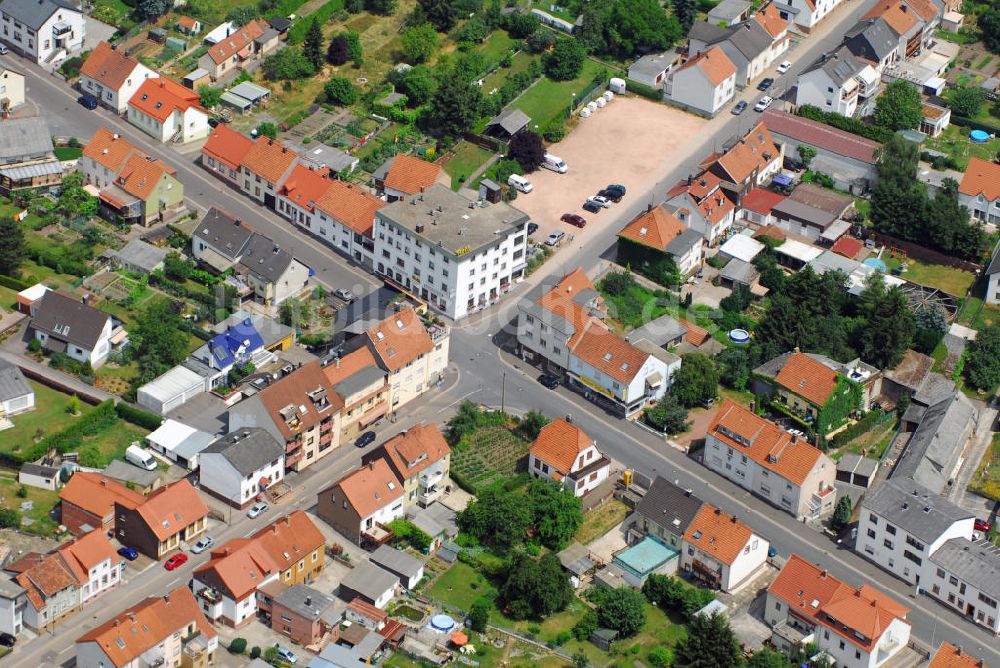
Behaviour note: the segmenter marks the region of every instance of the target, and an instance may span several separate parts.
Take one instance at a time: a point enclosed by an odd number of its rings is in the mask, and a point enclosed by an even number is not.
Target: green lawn
[[[1000,501],[1000,434],[995,434],[990,448],[985,452],[968,489],[981,495],[994,500]]]
[[[8,452],[15,452],[32,443],[34,435],[40,428],[45,435],[57,432],[66,427],[76,419],[66,411],[70,402],[69,396],[29,379],[29,383],[35,391],[35,410],[12,417],[15,426],[10,429],[0,432],[0,448]],[[80,401],[81,413],[85,414],[92,410],[92,406]]]
[[[500,61],[518,42],[509,36],[508,33],[502,30],[496,30],[490,36],[478,49],[483,56],[488,68],[489,67]]]
[[[26,497],[17,497],[17,491],[21,486],[17,481],[17,472],[9,469],[2,469],[0,473],[0,495],[3,499],[2,506],[20,511],[22,503],[29,501],[33,504],[32,509],[22,513],[22,517],[32,519],[32,524],[24,528],[26,531],[40,535],[50,535],[55,529],[58,523],[48,515],[58,501],[58,493],[32,486],[26,486]]]
[[[89,13],[98,20],[113,26],[117,26],[131,13],[132,8],[122,0],[94,0],[92,8]]]
[[[937,288],[947,293],[960,298],[964,296],[975,280],[975,275],[970,272],[947,266],[927,263],[908,257],[905,261],[907,265],[907,271],[901,274],[902,278],[921,285]],[[887,257],[885,252],[882,258],[890,270],[900,267],[902,261],[898,258]]]
[[[599,507],[589,511],[584,515],[583,522],[575,535],[573,539],[584,545],[599,537],[604,535],[609,531],[623,522],[629,512],[628,507],[622,502],[616,499],[611,499]]]
[[[54,147],[54,153],[57,158],[62,161],[73,160],[80,158],[82,156],[83,148],[65,147]]]
[[[471,607],[472,603],[481,596],[486,595],[492,590],[492,585],[483,575],[464,562],[457,561],[446,571],[441,575],[425,593],[429,596],[467,612]]]
[[[977,144],[972,142],[969,138],[969,128],[965,128],[955,125],[950,125],[938,138],[928,138],[924,144],[924,148],[949,154],[955,159],[959,166],[959,171],[965,171],[970,157],[974,156],[991,162],[1000,148],[1000,139],[993,139],[985,143]]]
[[[505,68],[501,67],[483,79],[482,91],[484,96],[488,96],[493,89],[498,89],[508,76],[523,71],[527,70],[534,57],[525,51],[520,51],[513,57],[510,68]]]
[[[466,141],[460,141],[454,148],[455,155],[444,164],[444,169],[452,178],[451,188],[457,191],[469,176],[491,157],[494,153]]]
[[[573,93],[580,94],[604,68],[600,63],[586,59],[579,75],[573,80],[560,82],[544,77],[513,102],[511,106],[521,109],[531,118],[533,124],[545,127],[553,119],[559,117],[567,118],[573,99]]]

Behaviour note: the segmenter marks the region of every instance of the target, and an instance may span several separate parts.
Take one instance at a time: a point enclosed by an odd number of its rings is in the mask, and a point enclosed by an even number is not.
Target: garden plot
[[[515,434],[507,424],[484,425],[461,440],[453,449],[452,464],[451,471],[472,487],[480,489],[501,478],[507,478],[515,474],[530,448],[530,442]]]

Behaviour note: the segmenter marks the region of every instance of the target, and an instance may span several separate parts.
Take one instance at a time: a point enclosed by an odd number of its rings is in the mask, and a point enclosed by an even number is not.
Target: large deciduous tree
[[[711,358],[702,353],[687,353],[681,356],[681,366],[673,375],[671,392],[681,404],[688,408],[697,406],[714,398],[717,392],[718,378],[718,373]]]
[[[667,434],[676,434],[684,431],[687,427],[688,411],[672,393],[668,393],[654,406],[647,408],[644,412],[642,418],[645,423],[657,430]]]
[[[447,73],[442,77],[430,103],[430,108],[427,118],[431,126],[445,136],[457,137],[469,130],[479,117],[479,112],[482,102],[481,90],[462,77],[458,72],[452,71]]]
[[[536,560],[526,555],[519,558],[513,565],[508,576],[501,589],[501,594],[513,619],[541,619],[565,608],[573,598],[573,589],[568,577],[554,553],[550,552]]]
[[[964,369],[964,373],[967,380],[973,387],[983,390],[991,390],[1000,384],[1000,324],[992,324],[979,331],[976,338],[968,344]]]
[[[652,51],[661,51],[670,47],[684,32],[678,18],[665,12],[656,0],[594,0],[586,4],[582,17],[582,25],[579,31],[579,38],[591,53],[604,53],[618,57],[625,58]]]
[[[403,32],[401,37],[402,43],[402,52],[405,59],[412,64],[417,64],[429,61],[439,46],[439,36],[434,27],[428,22],[421,25],[407,28]]]
[[[725,616],[715,613],[710,616],[698,614],[689,620],[687,637],[679,642],[675,648],[675,658],[674,665],[680,668],[712,668],[725,666],[730,667],[741,666],[743,659],[739,645]]]
[[[922,118],[922,102],[919,91],[914,85],[902,79],[898,79],[889,84],[877,99],[874,117],[875,123],[894,131],[908,129],[913,129],[919,126]]]
[[[440,32],[447,32],[453,27],[459,17],[459,13],[455,7],[453,0],[418,0],[418,4],[427,20]]]
[[[511,139],[508,153],[509,157],[517,161],[524,172],[531,172],[535,170],[542,164],[545,154],[545,148],[541,136],[532,131],[526,129],[520,131]]]
[[[607,592],[602,595],[598,610],[598,619],[601,626],[617,630],[620,638],[633,636],[645,626],[647,618],[645,597],[638,591],[629,587],[620,587]]]
[[[586,51],[578,40],[571,38],[565,38],[557,41],[552,49],[544,57],[545,73],[551,78],[558,81],[564,81],[573,79],[578,76],[586,58]]]

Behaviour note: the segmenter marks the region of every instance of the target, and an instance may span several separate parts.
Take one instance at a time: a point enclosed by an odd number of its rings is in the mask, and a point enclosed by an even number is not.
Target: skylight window
[[[125,649],[126,645],[123,639],[119,638],[116,638],[115,643],[116,641],[116,645],[121,649]]]
[[[700,530],[696,530],[693,535],[694,538],[696,539],[700,539],[702,535],[702,533]]]
[[[612,357],[612,353],[611,352],[607,352],[606,354],[605,352],[604,359],[606,361],[611,361]]]
[[[376,330],[376,335],[379,340],[384,340],[385,338],[384,334],[379,330],[377,332]]]
[[[390,490],[394,490],[395,489],[395,485],[394,482],[390,481],[388,483],[388,487]]]
[[[401,330],[404,329],[404,324],[402,320],[396,318],[395,322],[396,326]]]

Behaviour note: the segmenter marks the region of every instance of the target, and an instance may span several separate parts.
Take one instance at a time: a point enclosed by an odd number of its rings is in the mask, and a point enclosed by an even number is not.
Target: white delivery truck
[[[542,166],[558,173],[563,174],[568,171],[568,166],[562,159],[557,156],[547,153],[546,153],[542,162]]]
[[[508,178],[508,185],[523,193],[528,193],[532,192],[533,188],[532,184],[525,178],[517,174],[511,174]]]
[[[154,470],[158,467],[155,458],[146,450],[136,444],[132,444],[127,449],[125,455],[127,461],[146,470]]]

